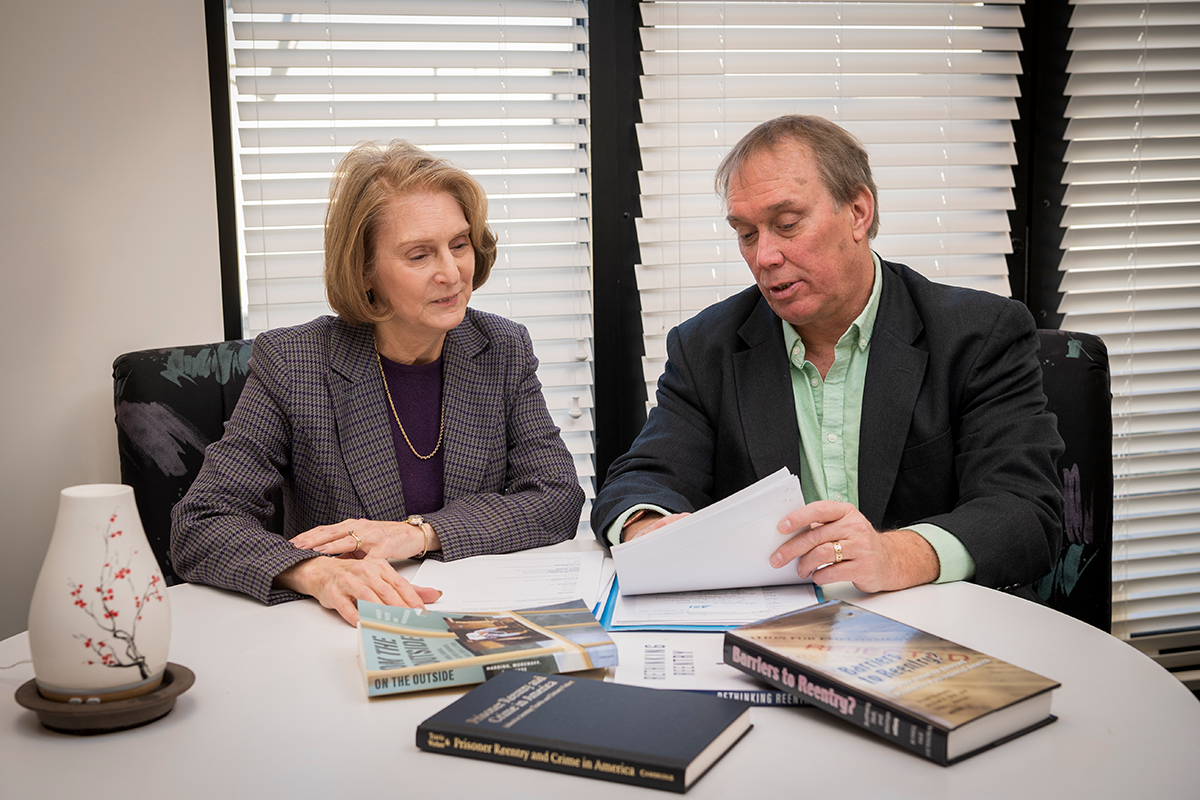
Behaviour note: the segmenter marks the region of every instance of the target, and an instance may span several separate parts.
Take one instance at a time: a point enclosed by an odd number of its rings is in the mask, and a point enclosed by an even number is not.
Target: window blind
[[[923,2],[663,2],[642,2],[642,122],[636,127],[643,166],[640,176],[642,215],[637,224],[642,262],[636,266],[645,338],[644,370],[649,406],[665,361],[665,335],[670,328],[709,305],[747,287],[752,280],[713,190],[713,173],[726,151],[757,123],[786,113],[817,114],[837,122],[860,138],[868,149],[879,192],[881,230],[872,247],[884,258],[901,261],[936,280],[1009,295],[1006,254],[1012,251],[1007,212],[1014,207],[1012,165],[1016,163],[1012,122],[1017,116],[1021,13],[1018,1],[995,3]]]
[[[552,415],[574,457],[588,500],[594,495],[592,337],[589,224],[587,8],[580,0],[512,0],[502,3],[473,0],[226,0],[244,291],[245,335],[329,314],[322,283],[324,216],[330,179],[336,162],[358,141],[404,138],[463,167],[478,179],[489,196],[489,219],[499,239],[498,259],[487,284],[472,296],[471,306],[515,319],[528,327],[540,362],[538,373]]]
[[[1111,352],[1114,428],[1114,633],[1128,638],[1200,628],[1200,328],[1200,36],[1200,3],[1152,1],[1123,4],[1075,0],[1071,20],[1065,204],[1061,289],[1062,327],[1100,334]]]

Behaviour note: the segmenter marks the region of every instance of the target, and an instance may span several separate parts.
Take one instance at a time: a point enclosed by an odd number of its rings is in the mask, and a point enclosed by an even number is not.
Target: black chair
[[[113,362],[115,408],[122,482],[133,487],[142,524],[169,586],[182,581],[173,570],[170,553],[170,511],[186,492],[199,471],[207,445],[220,438],[245,384],[252,344],[247,339],[219,343],[125,353]]]
[[[1105,343],[1095,335],[1067,331],[1039,330],[1043,383],[1049,410],[1058,416],[1058,427],[1066,448],[1058,464],[1064,487],[1064,519],[1062,544],[1054,570],[1034,585],[1035,591],[1049,606],[1111,633],[1112,532],[1113,490],[1111,398],[1109,360]]]

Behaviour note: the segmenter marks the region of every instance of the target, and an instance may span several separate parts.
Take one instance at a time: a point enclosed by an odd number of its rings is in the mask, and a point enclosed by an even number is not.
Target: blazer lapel
[[[406,513],[389,421],[383,412],[387,405],[375,355],[372,330],[369,326],[353,326],[339,320],[332,331],[330,389],[342,456],[367,518],[386,520],[405,519]]]
[[[738,332],[748,348],[733,354],[736,400],[744,439],[758,480],[786,465],[797,476],[800,471],[799,432],[789,371],[783,347],[781,323],[764,299],[760,299],[754,310]]]
[[[489,339],[475,326],[469,309],[467,318],[448,334],[443,349],[443,390],[445,394],[446,416],[444,435],[444,496],[447,501],[476,491],[490,455],[486,443],[506,440],[504,432],[491,429],[505,423],[500,405],[503,388],[495,374],[489,374],[481,354],[488,349]]]
[[[903,284],[884,263],[883,284],[878,314],[873,330],[864,388],[860,429],[859,464],[859,509],[869,521],[879,528],[893,489],[928,359],[927,351],[913,344],[923,330],[923,325]]]

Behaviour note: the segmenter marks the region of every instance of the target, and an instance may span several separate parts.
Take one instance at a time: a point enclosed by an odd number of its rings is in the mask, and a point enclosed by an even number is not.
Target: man
[[[1052,415],[1046,413],[1033,319],[1022,304],[995,295],[934,284],[902,265],[880,260],[868,246],[878,228],[877,195],[866,152],[850,133],[820,117],[787,116],[760,125],[733,148],[717,170],[716,185],[756,285],[703,311],[668,333],[668,360],[648,422],[628,453],[613,464],[592,509],[592,526],[605,544],[636,537],[727,496],[784,466],[799,474],[807,506],[780,521],[781,545],[770,560],[777,569],[797,558],[797,571],[820,584],[846,580],[869,592],[964,579],[1011,591],[1049,573],[1058,551],[1062,499],[1055,466],[1063,447]]]

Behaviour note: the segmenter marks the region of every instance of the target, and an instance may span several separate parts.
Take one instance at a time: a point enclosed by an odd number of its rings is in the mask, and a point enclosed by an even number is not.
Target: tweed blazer
[[[323,317],[300,326],[263,332],[254,341],[247,382],[222,439],[208,447],[200,474],[172,514],[171,550],[176,570],[184,579],[236,590],[270,603],[295,598],[298,594],[270,587],[275,575],[313,553],[295,550],[286,540],[307,529],[352,518],[399,521],[408,517],[388,417],[388,405],[377,365],[371,327],[353,325],[334,317]],[[423,517],[437,530],[443,550],[430,556],[446,560],[552,544],[575,535],[584,497],[571,456],[550,417],[536,374],[537,361],[526,328],[510,320],[468,308],[464,322],[448,333],[443,349],[444,437],[444,507]],[[284,507],[282,536],[269,530],[279,496]]]
[[[1020,303],[986,293],[934,284],[905,266],[884,261],[879,307],[871,339],[860,420],[859,509],[879,531],[923,522],[936,524],[959,538],[976,562],[974,581],[995,588],[1016,589],[1049,573],[1058,552],[1063,501],[1055,464],[1063,448],[1054,416],[1046,412],[1033,318]],[[681,323],[667,335],[668,364],[658,386],[657,405],[629,452],[613,464],[593,505],[592,524],[599,538],[625,509],[642,502],[678,512],[700,509],[785,466],[800,473],[800,439],[781,323],[755,286]]]

